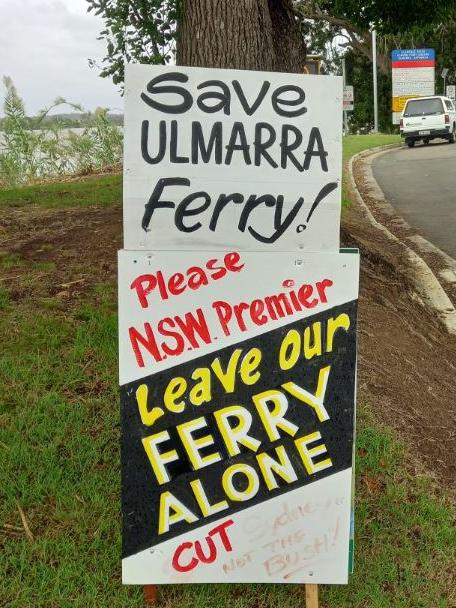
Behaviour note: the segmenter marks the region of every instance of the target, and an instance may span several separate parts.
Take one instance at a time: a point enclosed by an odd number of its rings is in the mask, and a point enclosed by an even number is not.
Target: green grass
[[[78,181],[57,182],[4,189],[0,189],[0,207],[21,207],[34,205],[45,208],[87,207],[91,206],[106,207],[121,204],[122,196],[122,175],[117,174],[94,177],[82,178]]]
[[[381,134],[371,134],[369,135],[350,135],[343,138],[343,155],[344,161],[364,150],[389,144],[400,143],[401,139],[399,135]]]
[[[138,608],[144,605],[140,587],[122,587],[120,580],[119,434],[117,379],[117,309],[115,283],[100,285],[71,309],[55,298],[38,299],[32,294],[18,304],[3,285],[0,290],[0,335],[9,337],[2,342],[0,369],[0,608]],[[410,457],[391,432],[374,421],[366,406],[361,406],[358,419],[355,571],[348,586],[321,587],[321,608],[450,608],[455,605],[454,584],[450,579],[455,560],[456,536],[452,523],[453,511],[445,496],[427,477],[414,475]],[[294,585],[194,585],[160,587],[160,608],[303,608],[303,588]],[[20,505],[34,538],[29,541],[21,528]],[[12,269],[21,262],[12,255],[3,260]],[[359,150],[361,141],[349,138],[350,149]],[[46,206],[48,185],[41,192]],[[366,144],[371,136],[359,136]],[[118,182],[119,177],[102,178]]]
[[[343,138],[343,158],[344,166],[351,157],[367,149],[373,148],[389,144],[395,144],[400,143],[401,140],[399,135],[376,134],[370,135],[351,135]],[[347,178],[345,174],[343,178],[342,201],[342,208],[350,206],[350,201],[347,184]]]
[[[106,176],[84,178],[78,181],[59,182],[46,184],[42,184],[5,189],[0,189],[0,207],[21,207],[33,205],[45,208],[86,207],[92,206],[105,207],[121,204],[122,196],[122,175],[108,175]],[[399,143],[401,138],[397,135],[389,135],[378,134],[374,135],[352,135],[343,138],[343,158],[344,162],[354,155],[366,149],[392,143]],[[342,198],[342,206],[349,206],[349,199],[344,179]]]
[[[96,608],[103,606],[132,608],[142,606],[141,589],[120,585],[119,432],[116,361],[117,357],[116,297],[113,285],[102,286],[83,304],[69,312],[14,305],[3,298],[0,332],[15,338],[4,342],[0,368],[0,449],[2,464],[0,471],[0,525],[21,526],[18,503],[23,510],[35,539],[31,543],[20,531],[17,536],[3,535],[1,561],[6,575],[0,578],[0,606],[15,608]],[[451,510],[425,477],[414,477],[407,472],[407,459],[398,443],[386,430],[377,427],[362,407],[357,444],[357,506],[355,572],[348,587],[322,587],[322,605],[330,608],[451,607],[448,577],[456,545],[456,536],[451,524]],[[162,587],[160,606],[179,608],[233,607],[238,608],[285,606],[291,608],[302,606],[302,590],[295,586],[234,585],[198,586]]]

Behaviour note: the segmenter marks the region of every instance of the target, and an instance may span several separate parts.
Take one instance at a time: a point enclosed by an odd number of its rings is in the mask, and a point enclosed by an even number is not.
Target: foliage
[[[158,64],[168,62],[174,54],[176,26],[180,1],[176,0],[87,0],[89,12],[93,11],[104,18],[105,27],[100,33],[100,39],[105,39],[107,44],[107,54],[103,61],[101,72],[101,77],[112,77],[114,84],[122,83],[124,79],[124,63],[132,61],[148,64]],[[91,65],[97,67],[92,60]]]
[[[380,34],[397,34],[415,27],[421,27],[433,23],[439,23],[443,20],[454,5],[454,1],[442,0],[403,0],[399,2],[393,0],[297,0],[296,5],[298,10],[309,19],[323,20],[333,24],[348,28],[355,32],[361,30],[368,31],[374,26]]]
[[[51,106],[41,112],[37,118],[32,121],[26,115],[24,103],[18,94],[10,77],[3,78],[6,91],[4,106],[5,117],[2,122],[3,133],[0,143],[0,186],[14,186],[53,176],[71,173],[89,173],[120,162],[122,153],[122,132],[108,119],[108,109],[99,108],[92,114],[88,113],[88,126],[80,133],[73,131],[63,132],[60,122],[46,120],[51,110],[61,105],[67,105],[76,110],[84,112],[79,105],[68,102],[62,98],[57,98]]]

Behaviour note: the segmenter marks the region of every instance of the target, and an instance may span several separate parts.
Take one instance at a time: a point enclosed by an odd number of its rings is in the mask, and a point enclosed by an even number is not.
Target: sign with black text
[[[191,256],[171,251],[119,251],[119,325],[122,443],[123,580],[127,584],[222,582],[345,583],[348,577],[356,357],[356,321],[359,263],[358,253],[317,253],[247,252],[233,251],[192,251]]]
[[[341,196],[342,81],[341,77],[194,68],[178,66],[127,65],[125,85],[124,214],[124,248],[132,250],[169,250],[338,251]]]

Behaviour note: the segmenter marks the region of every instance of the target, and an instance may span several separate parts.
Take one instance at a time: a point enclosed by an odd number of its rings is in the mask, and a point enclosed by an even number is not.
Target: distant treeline
[[[25,117],[24,120],[26,121],[27,127],[31,130],[53,127],[64,128],[81,128],[90,127],[93,122],[93,113],[74,113],[64,113],[48,115],[43,118],[39,117]],[[113,124],[119,126],[123,126],[123,114],[113,113],[108,113],[107,116],[108,121]],[[0,118],[0,130],[3,130],[3,126],[6,118]]]

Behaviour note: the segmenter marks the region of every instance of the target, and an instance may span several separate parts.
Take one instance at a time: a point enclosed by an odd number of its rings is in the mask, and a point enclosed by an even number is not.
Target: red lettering
[[[245,265],[243,264],[237,265],[241,258],[239,252],[232,252],[225,255],[224,260],[225,265],[228,271],[235,272],[240,272]]]
[[[189,312],[185,314],[185,320],[177,316],[174,318],[177,324],[193,348],[198,348],[199,344],[195,337],[195,333],[207,344],[211,344],[211,337],[204,313],[201,308],[196,309],[197,320],[192,313]]]
[[[177,548],[172,559],[172,565],[175,570],[179,572],[186,572],[190,571],[196,567],[198,563],[198,559],[194,557],[191,558],[190,562],[184,565],[179,562],[179,559],[184,551],[193,547],[193,543],[189,542],[184,542]]]
[[[234,521],[231,519],[220,524],[209,532],[209,535],[212,536],[219,534],[222,541],[224,547],[228,552],[232,550],[232,547],[228,536],[226,530],[227,527],[233,525]]]
[[[206,274],[202,268],[194,266],[187,270],[187,274],[189,278],[188,285],[192,290],[196,290],[202,286],[208,284],[208,280]]]
[[[136,277],[129,287],[135,289],[138,300],[142,308],[146,308],[149,306],[148,297],[157,287],[162,300],[168,300],[170,295],[176,296],[184,292],[188,287],[194,290],[198,289],[209,284],[208,276],[204,269],[198,266],[191,266],[184,272],[179,272],[173,273],[168,279],[164,276],[162,271],[158,270],[155,274],[144,274]],[[228,272],[238,273],[244,268],[245,264],[240,263],[241,258],[239,253],[235,252],[225,254],[223,264],[216,258],[211,258],[206,262],[205,267],[210,272],[209,277],[214,280],[218,280],[226,276]]]
[[[321,302],[323,303],[327,303],[327,298],[325,290],[333,285],[333,281],[329,279],[324,279],[322,282],[318,281],[316,284],[317,291]]]
[[[218,263],[218,259],[210,259],[206,264],[206,268],[209,270],[214,270],[215,272],[210,275],[213,280],[217,280],[224,277],[227,273],[226,269],[222,266],[216,266],[214,265]]]
[[[305,308],[311,308],[315,307],[318,303],[318,299],[314,298],[310,303],[308,300],[312,295],[313,291],[313,286],[308,284],[304,284],[299,288],[298,295],[299,299]]]
[[[159,351],[152,328],[147,321],[144,325],[146,336],[144,336],[134,327],[129,327],[129,334],[131,345],[133,350],[139,367],[144,367],[144,361],[139,345],[142,345],[153,357],[157,361],[161,361],[162,357]]]
[[[158,285],[161,298],[164,300],[168,299],[168,293],[166,288],[166,284],[162,273],[163,272],[159,271],[157,273],[157,283]]]
[[[251,302],[250,307],[250,313],[252,321],[257,325],[262,325],[266,324],[268,320],[266,315],[262,314],[264,310],[264,301],[257,299]]]
[[[232,551],[232,546],[226,529],[235,523],[230,519],[212,529],[205,538],[208,550],[207,556],[203,550],[201,541],[197,539],[194,543],[187,541],[178,546],[174,553],[172,560],[172,567],[179,572],[188,572],[194,569],[200,563],[208,564],[212,563],[216,560],[218,552],[214,538],[219,535],[224,549],[228,552]],[[181,563],[181,557],[184,551],[190,550],[194,547],[196,557],[194,556],[186,563]]]
[[[174,339],[177,345],[173,348],[168,344],[164,342],[161,343],[161,347],[164,352],[168,355],[172,356],[181,354],[184,349],[185,343],[182,337],[179,332],[168,329],[165,328],[165,324],[171,327],[175,327],[175,321],[171,318],[167,317],[159,321],[157,327],[160,334],[164,336],[168,336]]]
[[[209,549],[209,554],[207,557],[204,553],[201,544],[199,540],[195,541],[195,551],[198,558],[202,563],[210,563],[214,562],[217,556],[217,550],[215,544],[213,540],[210,536],[206,536],[205,540]]]
[[[130,287],[132,289],[136,289],[137,296],[142,308],[147,308],[148,306],[147,296],[155,289],[157,282],[156,277],[151,274],[146,274],[138,276],[131,284]]]
[[[212,304],[212,307],[215,311],[217,315],[223,331],[226,336],[230,336],[230,332],[228,328],[228,324],[232,316],[232,310],[231,306],[227,303],[223,301],[217,301]]]
[[[185,291],[186,287],[185,284],[183,287],[182,285],[184,282],[185,276],[181,273],[176,273],[170,276],[168,283],[168,289],[172,295],[177,295]]]

